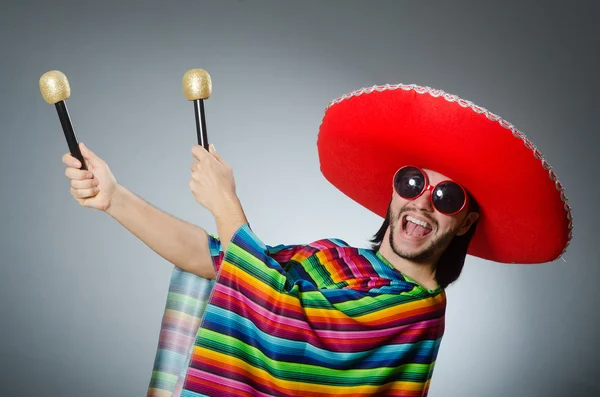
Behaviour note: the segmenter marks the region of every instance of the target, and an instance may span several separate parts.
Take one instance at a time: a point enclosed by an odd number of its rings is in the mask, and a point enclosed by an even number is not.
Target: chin
[[[407,240],[396,232],[391,234],[389,243],[392,250],[396,255],[404,259],[415,261],[415,262],[428,260],[434,255],[434,247],[431,241],[430,234],[416,241]],[[399,232],[404,233],[401,229]]]

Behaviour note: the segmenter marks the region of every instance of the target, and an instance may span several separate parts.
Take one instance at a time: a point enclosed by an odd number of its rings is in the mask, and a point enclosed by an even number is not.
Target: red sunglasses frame
[[[432,207],[438,212],[444,215],[452,216],[462,211],[466,206],[468,202],[468,196],[466,191],[463,186],[454,181],[450,180],[443,180],[439,182],[434,186],[430,185],[427,174],[423,171],[420,167],[412,165],[405,165],[396,171],[392,180],[392,187],[394,192],[404,199],[412,201],[423,195],[426,190],[430,191],[430,199]],[[446,213],[439,210],[436,206],[433,200],[433,192],[437,186],[445,182],[449,182],[455,184],[460,187],[464,194],[464,200],[462,205],[459,210],[451,213]],[[399,194],[395,186],[395,180],[398,173],[405,168],[414,168],[418,170],[424,177],[425,185],[421,192],[413,198],[406,198]]]

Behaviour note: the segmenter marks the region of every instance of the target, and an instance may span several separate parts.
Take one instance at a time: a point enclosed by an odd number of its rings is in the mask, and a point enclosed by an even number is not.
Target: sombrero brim
[[[524,135],[503,119],[472,103],[441,91],[419,86],[398,84],[365,88],[339,98],[328,105],[320,127],[317,144],[321,171],[325,178],[347,196],[384,218],[392,193],[392,178],[396,170],[403,165],[411,164],[436,171],[462,184],[476,200],[481,210],[476,232],[471,242],[468,254],[496,262],[528,264],[553,261],[564,253],[572,237],[572,217],[564,190],[555,173],[539,151]]]

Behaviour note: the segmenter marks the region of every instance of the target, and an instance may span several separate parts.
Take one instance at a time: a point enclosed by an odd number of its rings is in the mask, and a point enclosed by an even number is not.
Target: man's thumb
[[[217,153],[214,145],[213,144],[209,144],[209,152],[221,162],[222,162],[222,160],[221,156]]]
[[[83,156],[87,159],[94,159],[98,157],[85,145],[85,144],[81,142],[80,145],[80,149]]]

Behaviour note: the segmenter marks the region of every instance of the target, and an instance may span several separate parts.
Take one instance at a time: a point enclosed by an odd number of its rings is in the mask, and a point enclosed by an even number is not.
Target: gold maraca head
[[[211,96],[212,86],[210,75],[204,69],[191,69],[184,74],[183,83],[184,94],[188,100],[207,99]]]
[[[53,70],[45,73],[41,76],[39,83],[41,93],[47,103],[52,104],[68,99],[71,93],[69,83],[66,76],[61,72],[57,70]]]

